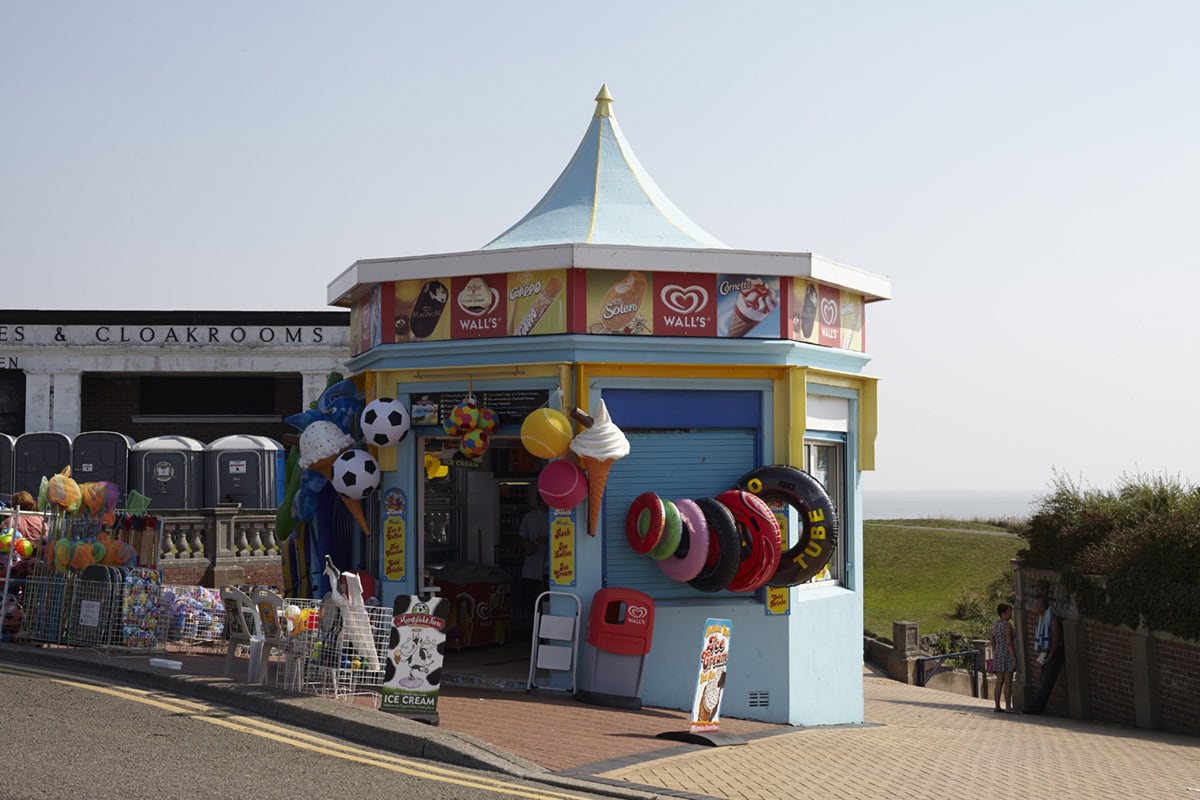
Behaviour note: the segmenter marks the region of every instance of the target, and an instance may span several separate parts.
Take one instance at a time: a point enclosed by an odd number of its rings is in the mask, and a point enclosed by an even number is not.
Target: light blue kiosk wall
[[[787,615],[767,616],[764,603],[756,597],[726,592],[709,595],[665,579],[644,555],[634,557],[624,538],[624,511],[640,491],[657,490],[638,470],[634,454],[612,466],[597,537],[586,535],[586,507],[577,509],[576,586],[551,588],[576,594],[583,605],[583,642],[591,597],[603,586],[622,586],[649,592],[656,600],[656,625],[641,698],[646,705],[690,710],[704,619],[727,616],[734,624],[723,715],[802,725],[860,723],[863,719],[862,670],[862,579],[861,502],[858,466],[857,393],[809,384],[808,393],[844,398],[847,409],[846,430],[831,432],[844,442],[845,509],[839,509],[842,523],[836,558],[844,559],[842,583],[791,588]],[[617,425],[629,427],[634,447],[658,428],[679,428],[678,407],[667,405],[674,418],[663,420],[663,404],[654,405],[654,392],[710,392],[714,402],[691,403],[689,408],[702,416],[686,420],[687,435],[734,457],[713,460],[712,469],[690,470],[683,487],[664,479],[662,488],[665,497],[696,497],[717,495],[750,467],[785,461],[785,455],[773,452],[773,395],[768,381],[682,381],[637,379],[596,379],[577,403],[590,409],[604,396]],[[413,392],[461,391],[471,367],[554,362],[696,362],[702,348],[708,363],[791,362],[853,374],[860,372],[866,358],[806,345],[794,346],[784,359],[734,352],[730,347],[697,347],[698,341],[665,353],[653,342],[626,342],[600,350],[587,337],[555,336],[497,347],[490,343],[452,347],[449,343],[409,344],[378,347],[351,362],[353,370],[464,366],[463,380],[378,387],[409,403]],[[385,473],[379,497],[390,487],[403,488],[408,502],[405,576],[401,581],[381,579],[381,600],[389,606],[397,595],[419,593],[418,541],[420,537],[417,431],[398,446],[398,469]],[[473,382],[476,392],[556,387],[538,381],[508,379]],[[724,406],[717,398],[737,396],[738,417],[721,416]],[[652,397],[644,412],[632,411],[627,400]],[[807,430],[806,438],[823,438],[829,431]],[[504,427],[504,433],[519,434],[519,424]],[[669,465],[660,466],[657,475],[671,476]]]

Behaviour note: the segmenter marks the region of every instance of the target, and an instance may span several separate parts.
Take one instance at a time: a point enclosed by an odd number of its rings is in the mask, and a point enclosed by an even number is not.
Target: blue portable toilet
[[[72,477],[79,482],[107,481],[117,485],[123,494],[129,485],[129,469],[130,451],[134,444],[133,438],[121,433],[108,431],[92,431],[78,434],[72,444]]]
[[[205,449],[205,503],[208,508],[222,503],[237,502],[247,509],[265,509],[277,507],[277,475],[280,453],[284,452],[283,446],[277,441],[268,437],[253,435],[231,435],[214,440]]]
[[[11,435],[0,433],[0,493],[6,501],[13,492],[13,476],[15,439]]]
[[[59,432],[44,431],[24,433],[16,438],[14,445],[12,492],[26,491],[37,497],[40,487],[41,479],[58,473],[71,464],[71,437]]]
[[[204,444],[190,437],[167,435],[143,440],[132,445],[130,471],[132,488],[151,497],[154,509],[194,509],[203,507],[204,495]]]

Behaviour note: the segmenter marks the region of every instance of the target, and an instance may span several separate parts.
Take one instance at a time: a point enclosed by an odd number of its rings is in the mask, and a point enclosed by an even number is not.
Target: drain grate
[[[750,708],[760,708],[769,706],[769,692],[765,690],[753,690],[749,692],[749,700],[748,704]]]

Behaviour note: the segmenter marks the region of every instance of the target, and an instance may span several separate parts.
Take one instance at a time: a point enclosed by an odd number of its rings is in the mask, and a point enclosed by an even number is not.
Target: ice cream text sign
[[[703,733],[717,731],[719,727],[720,705],[725,685],[726,669],[730,646],[732,624],[730,620],[709,618],[705,623],[700,657],[696,691],[691,714],[690,733]]]

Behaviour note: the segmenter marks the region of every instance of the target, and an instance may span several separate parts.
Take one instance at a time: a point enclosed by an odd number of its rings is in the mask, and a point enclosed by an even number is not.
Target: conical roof
[[[583,138],[569,163],[543,198],[518,222],[481,249],[488,250],[556,244],[603,244],[639,246],[729,249],[726,245],[701,228],[669,200],[642,166],[623,134],[611,110],[612,98],[605,84],[596,97],[596,110]]]

